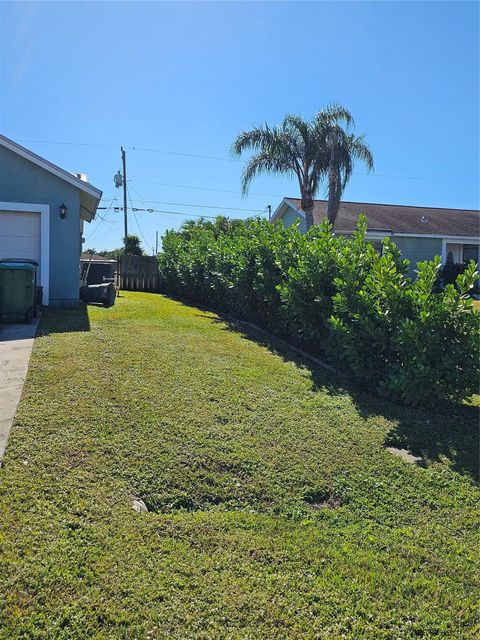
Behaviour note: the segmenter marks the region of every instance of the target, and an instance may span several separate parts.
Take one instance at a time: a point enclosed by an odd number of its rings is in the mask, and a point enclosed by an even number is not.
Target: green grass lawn
[[[478,416],[473,406],[450,407],[437,414],[402,408],[350,387],[261,337],[224,323],[214,315],[157,295],[128,293],[111,309],[91,307],[86,311],[46,311],[34,348],[28,377],[0,476],[0,639],[8,639],[278,639],[465,639],[478,637],[480,492],[474,480],[478,461]],[[409,465],[385,450],[385,444],[397,444],[425,457],[427,468]],[[138,514],[131,506],[132,496],[143,499],[151,512]]]

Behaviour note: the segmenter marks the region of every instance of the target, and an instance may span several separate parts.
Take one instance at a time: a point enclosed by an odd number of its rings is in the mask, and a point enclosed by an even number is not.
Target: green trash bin
[[[10,261],[0,261],[0,322],[22,322],[31,323],[35,314],[35,305],[36,274],[37,266],[34,262]]]

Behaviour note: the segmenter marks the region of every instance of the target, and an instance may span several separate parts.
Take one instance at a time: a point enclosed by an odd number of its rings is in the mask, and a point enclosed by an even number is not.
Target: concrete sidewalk
[[[0,464],[4,454],[16,411],[22,392],[28,368],[29,361],[40,316],[30,324],[0,325]]]

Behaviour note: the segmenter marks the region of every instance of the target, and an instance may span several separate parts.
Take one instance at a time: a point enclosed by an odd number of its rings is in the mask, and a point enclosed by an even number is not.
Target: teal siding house
[[[417,262],[432,259],[437,255],[442,257],[442,262],[464,263],[472,259],[479,263],[480,231],[480,211],[368,203],[342,202],[335,225],[335,234],[351,235],[355,229],[359,214],[367,215],[367,238],[380,248],[384,237],[390,237],[402,252],[403,257],[410,261],[409,275],[414,278]],[[300,231],[305,231],[305,215],[301,208],[301,200],[294,198],[284,198],[272,216],[271,222],[281,221],[287,228],[298,221]],[[313,213],[315,223],[319,223],[327,217],[327,200],[316,200]]]
[[[101,191],[89,184],[83,174],[71,174],[5,137],[0,134],[0,258],[34,259],[39,263],[38,281],[43,288],[43,304],[58,307],[76,307],[79,303],[80,257],[84,224],[93,220],[102,195]]]

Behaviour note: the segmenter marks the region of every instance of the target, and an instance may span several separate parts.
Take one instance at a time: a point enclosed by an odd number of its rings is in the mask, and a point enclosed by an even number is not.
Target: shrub
[[[333,235],[327,222],[313,227],[304,235],[295,227],[285,229],[281,223],[274,225],[262,220],[230,221],[222,217],[215,222],[188,223],[178,232],[170,231],[165,234],[159,264],[164,291],[202,303],[240,318],[252,321],[295,343],[321,353],[363,385],[379,394],[413,404],[433,404],[446,400],[460,400],[475,392],[479,370],[479,314],[474,311],[468,296],[478,276],[473,263],[452,283],[439,292],[436,286],[440,269],[440,259],[418,264],[418,277],[413,283],[406,275],[408,264],[392,241],[385,239],[381,256],[366,239],[366,219],[362,215],[352,238]]]
[[[439,272],[439,276],[437,279],[438,286],[444,286],[450,284],[456,285],[458,276],[464,273],[468,267],[468,263],[458,263],[448,262],[442,266]],[[479,291],[479,282],[477,278],[470,292],[478,295]]]
[[[338,256],[334,281],[337,291],[332,298],[333,310],[328,322],[331,330],[330,342],[328,352],[331,358],[353,374],[356,379],[368,387],[380,391],[379,383],[385,378],[390,367],[397,362],[397,355],[393,343],[394,338],[398,332],[401,319],[412,315],[412,307],[409,292],[409,282],[405,275],[408,265],[408,261],[402,261],[398,249],[388,240],[384,241],[383,252],[380,256],[372,245],[365,241],[366,222],[361,220],[352,240],[348,241],[344,249]]]
[[[461,274],[463,274],[467,267],[467,263],[460,263],[448,262],[441,267],[439,274],[439,278],[442,285],[455,284],[458,276]]]
[[[411,287],[411,297],[414,315],[403,318],[393,342],[398,354],[398,362],[389,369],[387,381],[381,386],[384,392],[413,404],[427,403],[433,405],[446,399],[460,400],[478,391],[479,371],[479,343],[480,315],[473,311],[473,304],[469,295],[478,277],[475,264],[472,260],[463,273],[457,277],[456,286],[449,283],[441,293],[433,293],[440,266],[440,257],[431,262],[418,263],[418,277]]]

